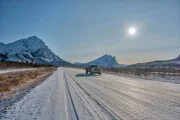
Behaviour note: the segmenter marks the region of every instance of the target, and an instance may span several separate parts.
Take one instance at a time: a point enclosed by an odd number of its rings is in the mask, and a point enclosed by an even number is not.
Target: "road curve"
[[[60,68],[55,72],[46,80],[28,93],[19,101],[15,103],[7,109],[7,113],[2,113],[0,119],[7,120],[30,120],[34,119],[39,120],[180,120],[180,85],[161,82],[144,80],[140,79],[136,79],[105,74],[100,75],[86,75],[83,70],[66,68]]]

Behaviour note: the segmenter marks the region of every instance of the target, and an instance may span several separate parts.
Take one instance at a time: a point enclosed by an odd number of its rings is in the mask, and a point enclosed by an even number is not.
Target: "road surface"
[[[8,109],[6,113],[3,113],[0,119],[7,120],[72,120],[180,120],[180,85],[176,84],[172,84],[163,82],[143,80],[117,76],[105,74],[100,75],[85,75],[85,71],[77,69],[64,68],[60,68],[49,77],[49,78],[26,94],[21,100],[15,103],[10,107]]]

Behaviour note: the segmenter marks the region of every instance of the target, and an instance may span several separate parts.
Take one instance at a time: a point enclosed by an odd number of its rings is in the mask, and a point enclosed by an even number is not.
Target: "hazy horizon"
[[[7,43],[35,35],[44,41],[47,46],[57,55],[64,60],[71,62],[89,62],[105,54],[115,56],[118,63],[123,64],[129,64],[152,61],[155,60],[166,60],[176,58],[180,53],[180,0],[154,0],[150,1],[136,0],[127,0],[129,1],[120,0],[99,2],[87,1],[68,1],[70,2],[56,0],[52,1],[48,0],[22,0],[24,1],[18,0],[14,1],[0,0],[0,42]],[[136,28],[136,34],[131,35],[126,31],[131,27]]]

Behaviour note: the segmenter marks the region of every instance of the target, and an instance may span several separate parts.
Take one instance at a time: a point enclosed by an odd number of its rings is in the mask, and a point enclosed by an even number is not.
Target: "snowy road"
[[[180,85],[161,82],[136,79],[105,74],[100,75],[102,76],[94,75],[85,75],[83,70],[62,68],[59,68],[56,72],[40,85],[33,89],[19,101],[13,104],[1,118],[5,120],[30,120],[34,119],[39,120],[117,120],[172,120],[180,120]]]

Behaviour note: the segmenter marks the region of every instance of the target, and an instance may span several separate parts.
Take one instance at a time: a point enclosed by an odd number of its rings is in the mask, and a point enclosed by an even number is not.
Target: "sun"
[[[128,29],[128,31],[130,35],[134,35],[136,33],[136,29],[133,27],[132,27]]]

